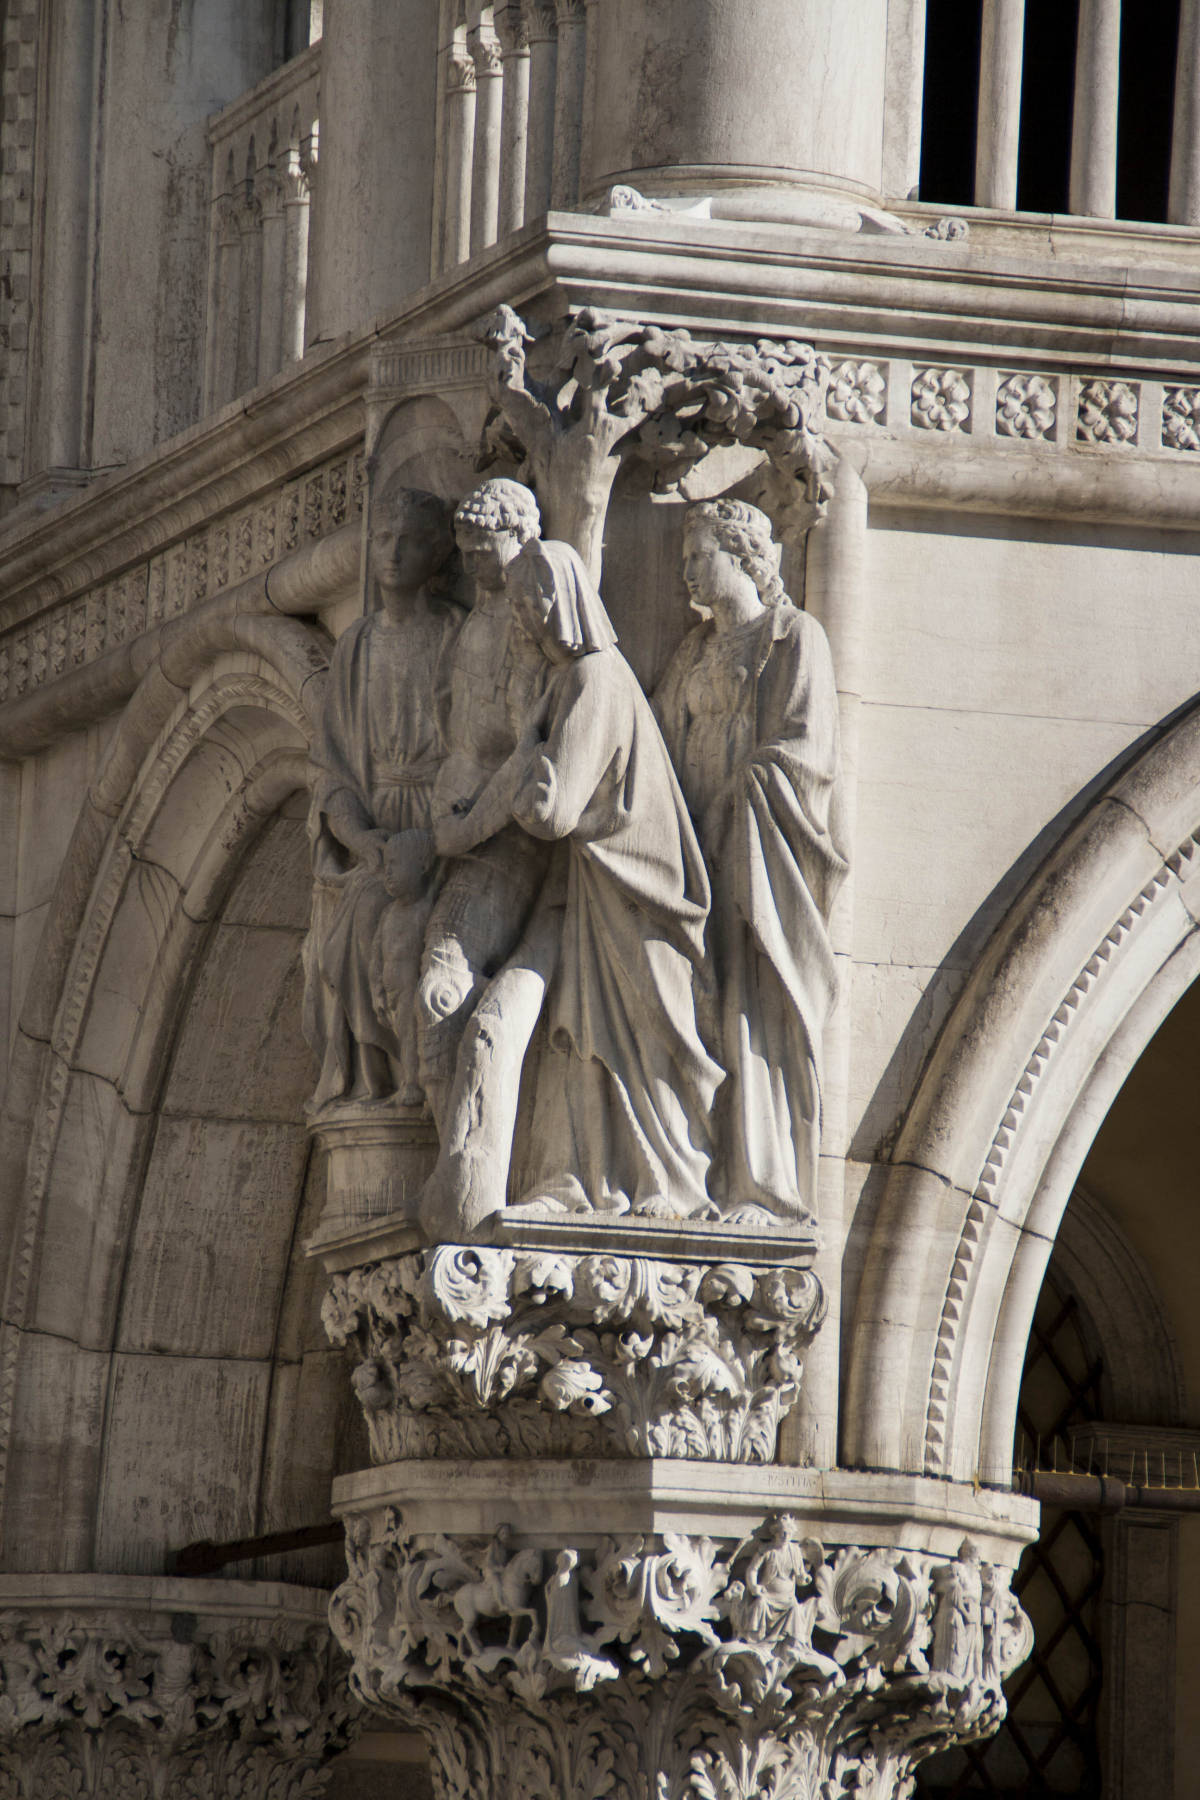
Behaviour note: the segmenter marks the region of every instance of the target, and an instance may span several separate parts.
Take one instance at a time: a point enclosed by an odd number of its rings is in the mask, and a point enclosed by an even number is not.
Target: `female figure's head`
[[[387,482],[374,498],[371,517],[370,556],[372,570],[386,605],[399,603],[420,591],[447,565],[454,552],[451,506],[434,494],[409,486],[398,475]]]
[[[568,543],[552,540],[528,541],[509,569],[508,583],[516,624],[552,662],[562,662],[616,645],[616,636],[602,602],[580,555]]]
[[[754,616],[765,605],[773,605],[786,598],[779,574],[781,547],[774,541],[770,520],[758,508],[740,500],[720,499],[698,503],[689,508],[684,527],[684,578],[693,606],[704,615],[712,617],[719,631]]]

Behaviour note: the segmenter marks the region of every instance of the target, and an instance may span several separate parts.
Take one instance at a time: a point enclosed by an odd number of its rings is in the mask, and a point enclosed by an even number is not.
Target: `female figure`
[[[710,897],[703,862],[662,738],[636,678],[618,650],[608,617],[578,554],[568,544],[534,540],[510,566],[509,585],[516,620],[548,665],[546,685],[518,747],[465,816],[438,824],[439,852],[462,855],[513,820],[530,836],[559,846],[546,886],[511,971],[528,980],[536,967],[546,999],[546,1046],[538,1056],[528,1153],[514,1185],[525,1201],[562,1207],[686,1215],[705,1207],[711,1106],[723,1073],[704,1050],[696,1025],[696,985],[703,977],[703,933]],[[489,1096],[472,1100],[473,1117],[487,1129]]]
[[[436,590],[452,554],[451,509],[436,497],[392,481],[375,500],[370,549],[382,605],[348,627],[338,641],[331,664],[324,709],[312,750],[310,827],[315,881],[313,920],[306,946],[305,1033],[322,1065],[310,1111],[341,1101],[395,1100],[402,1105],[419,1105],[414,1000],[425,924],[432,904],[434,854],[430,805],[434,778],[441,760],[434,702],[435,676],[444,648],[456,633],[463,614]]]
[[[731,1076],[722,1097],[723,1199],[729,1209],[752,1205],[792,1217],[814,1213],[819,1140],[821,1036],[835,993],[835,967],[826,925],[830,906],[847,866],[835,840],[834,811],[839,756],[837,698],[827,642],[818,623],[789,602],[778,576],[780,552],[764,514],[742,501],[720,500],[691,507],[685,527],[684,580],[703,621],[682,641],[656,694],[656,709],[706,856],[715,891],[708,935],[720,994],[713,1046]]]

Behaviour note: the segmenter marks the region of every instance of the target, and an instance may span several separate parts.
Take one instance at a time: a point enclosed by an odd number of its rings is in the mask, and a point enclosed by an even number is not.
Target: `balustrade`
[[[1080,0],[1073,74],[1068,73],[1063,93],[1072,92],[1072,123],[1067,204],[1072,214],[1110,219],[1118,216],[1118,125],[1122,70],[1122,0]],[[976,206],[1016,209],[1025,35],[1025,0],[982,0],[977,127],[973,197]],[[1181,0],[1177,49],[1167,222],[1200,226],[1200,0]],[[1161,48],[1165,80],[1170,44],[1165,38]],[[936,200],[945,197],[932,192],[922,197]]]
[[[209,131],[212,160],[212,218],[205,379],[206,408],[219,407],[304,354],[308,272],[309,219],[317,164],[320,45],[318,41],[214,118]]]
[[[551,207],[569,208],[577,203],[587,48],[586,0],[507,0],[492,7],[468,0],[451,9],[441,61],[442,98],[440,227],[435,230],[435,266],[449,269]]]

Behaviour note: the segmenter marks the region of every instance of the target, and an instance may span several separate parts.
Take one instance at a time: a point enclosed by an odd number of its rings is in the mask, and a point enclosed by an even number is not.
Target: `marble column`
[[[397,310],[404,298],[430,279],[437,38],[436,9],[425,0],[325,0],[321,57],[321,193],[311,223],[316,316],[309,326],[309,340],[335,337],[377,315]]]
[[[472,157],[470,226],[470,248],[474,253],[495,242],[497,234],[500,172],[503,69],[500,43],[491,27],[479,22],[468,33],[468,50],[475,69],[475,108]]]
[[[1069,196],[1069,210],[1074,214],[1106,218],[1116,217],[1116,176],[1121,0],[1080,0],[1077,39]]]
[[[1200,0],[1181,0],[1174,108],[1168,215],[1168,222],[1193,226],[1200,225]]]
[[[555,97],[553,169],[551,203],[556,208],[572,208],[579,198],[581,137],[586,66],[588,11],[584,0],[556,0],[558,30]]]
[[[979,77],[979,102],[975,180],[975,205],[1009,210],[1016,208],[1025,0],[984,0]]]
[[[501,130],[498,220],[497,229],[500,236],[520,227],[524,218],[531,57],[526,19],[520,0],[509,0],[508,4],[497,7],[494,13],[495,28],[501,45],[503,92]]]
[[[45,137],[45,212],[37,330],[31,466],[36,470],[79,468],[83,458],[83,410],[87,339],[86,300],[88,266],[90,145],[94,114],[94,7],[89,0],[67,0],[56,9],[48,46],[50,125]]]
[[[474,137],[476,97],[476,77],[475,64],[464,43],[455,42],[445,62],[446,85],[444,114],[446,129],[446,145],[444,169],[445,191],[443,206],[443,268],[453,268],[469,258],[471,243],[472,157]]]
[[[877,197],[881,187],[888,7],[885,0],[745,0],[736,8],[718,0],[609,0],[593,10],[588,56],[595,59],[594,114],[583,127],[589,157],[582,175],[583,198],[595,197],[612,184],[629,183],[651,193],[702,190],[716,181],[828,188]]]
[[[543,215],[549,208],[553,174],[555,95],[557,51],[557,20],[553,0],[524,0],[530,55],[528,132],[524,205],[524,215],[527,220]]]
[[[53,297],[47,321],[54,335],[44,351],[62,362],[47,391],[55,440],[44,445],[55,458],[68,453],[78,431],[85,467],[126,462],[194,422],[201,410],[204,325],[211,229],[207,183],[194,177],[208,165],[207,122],[210,115],[270,73],[275,51],[275,8],[265,0],[214,0],[196,13],[182,52],[176,10],[149,0],[127,0],[121,7],[54,7],[52,42],[63,27],[49,70],[54,121],[46,137],[56,187],[46,200],[53,211]],[[84,218],[99,222],[94,244],[85,243]],[[88,405],[74,397],[81,372]]]
[[[281,366],[283,352],[284,302],[287,275],[286,262],[287,251],[284,173],[277,160],[278,153],[273,148],[272,159],[260,174],[259,197],[261,212],[261,265],[258,336],[258,373],[260,381],[269,379]]]

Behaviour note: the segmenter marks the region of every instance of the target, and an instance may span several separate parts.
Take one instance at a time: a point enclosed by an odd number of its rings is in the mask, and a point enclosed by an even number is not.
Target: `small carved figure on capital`
[[[693,605],[703,618],[674,653],[654,701],[707,860],[714,891],[708,938],[718,994],[709,1047],[730,1073],[718,1105],[723,1166],[713,1182],[726,1210],[751,1207],[794,1218],[814,1214],[821,1114],[821,1042],[837,988],[827,920],[847,864],[837,839],[838,705],[829,647],[818,622],[791,604],[779,578],[780,550],[766,515],[745,502],[724,499],[692,506],[685,526],[684,573]]]
[[[310,1110],[316,1115],[339,1102],[389,1101],[409,1108],[421,1105],[413,1000],[424,932],[434,889],[433,792],[441,751],[433,698],[439,664],[463,619],[448,576],[454,546],[448,505],[435,496],[393,481],[377,495],[373,508],[369,566],[382,603],[344,631],[334,651],[323,712],[312,745],[310,826],[315,884],[312,924],[306,947],[305,1033],[321,1068]]]

